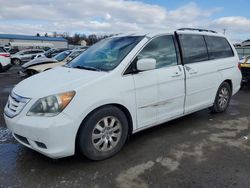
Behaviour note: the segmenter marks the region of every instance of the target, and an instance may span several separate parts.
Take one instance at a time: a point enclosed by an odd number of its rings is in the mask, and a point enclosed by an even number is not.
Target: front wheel
[[[231,98],[232,93],[230,85],[226,82],[223,82],[220,86],[217,92],[217,94],[215,99],[214,104],[211,108],[212,112],[220,113],[226,111],[229,105]]]
[[[80,128],[78,136],[78,145],[80,150],[83,155],[92,160],[102,160],[111,157],[121,150],[126,141],[128,134],[128,122],[125,114],[118,108],[114,106],[105,106],[93,112],[84,122]]]

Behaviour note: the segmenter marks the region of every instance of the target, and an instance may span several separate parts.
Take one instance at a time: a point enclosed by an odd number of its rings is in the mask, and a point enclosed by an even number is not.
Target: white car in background
[[[239,91],[242,77],[238,66],[239,58],[234,46],[224,36],[212,31],[186,28],[171,32],[161,33],[148,33],[116,36],[102,40],[92,46],[78,57],[66,65],[61,67],[55,68],[33,76],[24,80],[14,87],[10,95],[4,111],[5,122],[16,140],[26,146],[52,158],[59,158],[73,155],[77,149],[88,158],[94,160],[102,160],[111,157],[121,150],[129,136],[134,133],[209,107],[214,112],[222,113],[228,108],[231,97]]]
[[[250,55],[246,56],[244,56],[240,59],[239,63],[241,64],[250,63]]]
[[[33,59],[36,55],[41,54],[45,53],[44,52],[44,50],[40,49],[30,49],[26,50],[22,50],[18,52],[11,56],[11,62],[12,60],[13,64],[18,65],[23,64],[21,63],[27,62]]]
[[[11,67],[11,65],[10,54],[6,51],[4,47],[0,47],[0,72],[4,71]]]
[[[20,75],[26,75],[30,76],[41,72],[46,71],[59,66],[62,66],[76,58],[78,56],[86,50],[68,50],[58,54],[53,58],[48,58],[42,57],[37,59],[31,60],[32,61],[26,63],[23,65],[22,66],[22,73],[25,73]]]

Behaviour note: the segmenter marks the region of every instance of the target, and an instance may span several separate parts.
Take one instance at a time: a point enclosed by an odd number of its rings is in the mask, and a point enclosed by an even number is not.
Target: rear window
[[[184,63],[188,64],[189,63],[193,63],[197,62],[204,61],[208,60],[208,54],[206,45],[204,37],[201,35],[191,35],[188,34],[184,35],[180,35],[180,40],[182,47],[183,53],[183,57]]]
[[[207,44],[209,56],[210,59],[214,59],[230,57],[234,56],[234,54],[231,47],[226,39],[222,37],[212,36],[207,36],[205,37]]]

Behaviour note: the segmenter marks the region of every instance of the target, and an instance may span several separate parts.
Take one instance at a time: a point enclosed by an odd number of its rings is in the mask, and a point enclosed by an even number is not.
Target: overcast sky
[[[234,42],[244,40],[250,38],[250,0],[219,0],[215,1],[196,0],[192,1],[184,0],[173,1],[159,0],[145,0],[143,1],[131,0],[56,0],[0,0],[0,33],[23,34],[35,35],[37,33],[51,33],[55,31],[59,33],[67,32],[73,34],[76,32],[89,34],[93,33],[98,34],[108,34],[130,32],[153,31],[167,31],[182,27],[195,27],[212,29],[222,33],[225,28],[227,34]]]

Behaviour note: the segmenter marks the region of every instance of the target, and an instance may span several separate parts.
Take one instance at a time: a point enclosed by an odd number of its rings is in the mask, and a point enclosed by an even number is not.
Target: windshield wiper
[[[72,67],[74,68],[87,70],[96,71],[102,71],[102,70],[94,67],[86,66],[75,66],[77,67]]]

